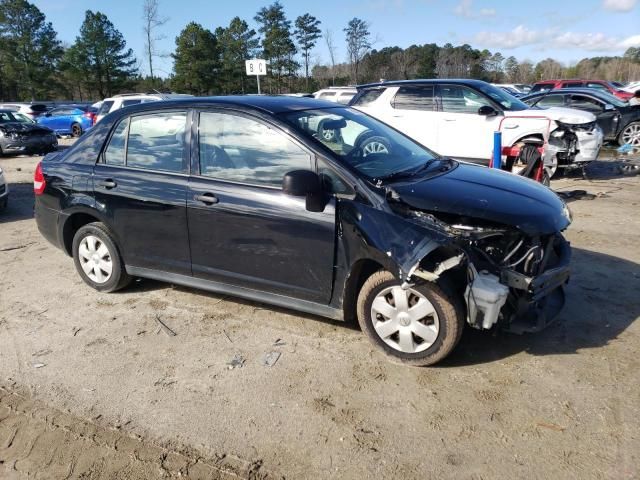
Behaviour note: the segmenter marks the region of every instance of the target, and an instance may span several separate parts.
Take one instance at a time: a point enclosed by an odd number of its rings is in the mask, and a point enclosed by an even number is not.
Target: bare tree
[[[371,40],[368,22],[354,17],[348,24],[344,31],[346,35],[347,51],[351,68],[351,76],[354,83],[358,84],[358,78],[359,68],[363,58],[371,49]]]
[[[157,42],[167,37],[162,34],[158,35],[155,33],[157,29],[165,24],[169,18],[160,16],[159,11],[159,0],[144,0],[143,9],[143,16],[144,24],[143,29],[145,36],[145,49],[148,60],[150,77],[153,79],[154,75],[153,64],[153,59],[156,57],[162,57],[163,55],[157,51]]]
[[[328,49],[331,63],[332,85],[335,85],[335,57],[336,47],[334,43],[332,30],[326,29],[324,33],[324,39]]]

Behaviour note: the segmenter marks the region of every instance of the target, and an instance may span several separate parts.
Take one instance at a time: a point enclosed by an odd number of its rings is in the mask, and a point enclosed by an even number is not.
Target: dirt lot
[[[596,197],[571,202],[574,222],[567,234],[574,247],[574,274],[568,290],[568,304],[559,321],[543,333],[519,337],[466,331],[460,346],[444,364],[435,368],[411,368],[390,363],[373,349],[357,328],[298,313],[150,281],[140,281],[120,294],[101,294],[87,288],[76,275],[72,261],[41,238],[32,219],[32,174],[37,158],[0,158],[12,188],[9,210],[0,214],[0,478],[408,478],[595,478],[630,479],[640,477],[640,300],[640,219],[640,176],[618,174],[614,162],[599,162],[590,171],[590,180],[575,178],[553,181],[555,190],[585,189]],[[262,357],[273,350],[282,353],[274,367],[262,366]],[[231,368],[228,364],[237,353],[245,359],[243,367]],[[158,326],[158,318],[177,334],[172,336]]]

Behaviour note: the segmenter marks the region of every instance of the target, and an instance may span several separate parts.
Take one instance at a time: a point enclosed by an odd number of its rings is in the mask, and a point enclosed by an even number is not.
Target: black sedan
[[[0,155],[5,154],[17,154],[46,153],[56,150],[58,144],[56,136],[53,130],[39,125],[24,115],[10,110],[0,110]]]
[[[596,116],[598,124],[603,131],[605,140],[616,141],[621,145],[630,144],[636,147],[640,146],[640,106],[631,106],[627,103],[606,92],[602,92],[592,89],[564,88],[549,91],[545,93],[540,92],[519,99],[529,105],[541,108],[556,107],[567,107],[591,112]]]
[[[448,355],[459,340],[466,322],[481,330],[501,326],[518,331],[538,331],[554,318],[564,303],[563,287],[569,276],[570,248],[561,233],[572,221],[567,207],[553,191],[535,182],[504,172],[443,158],[383,123],[359,111],[332,103],[308,98],[251,96],[207,98],[147,103],[111,112],[70,149],[45,156],[34,174],[35,214],[38,227],[43,236],[72,257],[82,281],[98,291],[111,292],[126,287],[133,277],[149,278],[237,296],[342,320],[358,319],[363,331],[380,350],[402,362],[415,365],[433,364]],[[386,146],[384,151],[369,152],[365,147],[374,139]],[[321,122],[335,133],[328,139],[314,128]]]

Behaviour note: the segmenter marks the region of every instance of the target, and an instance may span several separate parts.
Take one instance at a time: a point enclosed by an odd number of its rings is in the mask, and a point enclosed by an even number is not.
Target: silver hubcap
[[[86,275],[94,282],[100,284],[107,282],[111,276],[113,267],[111,255],[105,244],[98,238],[92,235],[88,235],[81,240],[78,251],[81,266]]]
[[[326,129],[323,129],[322,132],[322,136],[325,141],[331,141],[334,139],[335,135],[335,131]]]
[[[363,149],[364,156],[371,154],[375,154],[380,153],[389,154],[387,147],[383,143],[374,141],[366,144]]]
[[[624,143],[633,145],[634,146],[640,146],[640,125],[632,125],[628,127],[623,131],[622,138]]]
[[[404,290],[399,285],[382,290],[374,299],[371,309],[371,317],[374,328],[379,337],[388,345],[397,350],[407,353],[416,353],[424,351],[432,345],[438,337],[439,329],[439,319],[434,307],[428,299],[417,291],[411,288]]]

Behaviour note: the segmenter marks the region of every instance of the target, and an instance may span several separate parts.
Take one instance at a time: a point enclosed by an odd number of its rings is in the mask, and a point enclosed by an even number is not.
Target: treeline
[[[137,59],[114,24],[101,12],[88,10],[77,37],[72,45],[62,45],[53,26],[36,6],[25,0],[0,0],[0,100],[66,99],[91,100],[131,91],[174,91],[199,95],[255,93],[256,79],[245,76],[245,59],[259,57],[268,59],[270,72],[263,82],[263,91],[271,93],[311,91],[331,85],[344,85],[386,80],[421,78],[476,78],[492,82],[529,83],[548,78],[592,78],[625,81],[640,79],[640,48],[629,48],[622,57],[603,57],[587,58],[568,68],[550,57],[536,64],[486,50],[475,49],[469,45],[433,44],[413,45],[407,48],[394,47],[374,48],[375,40],[369,23],[359,18],[349,19],[341,33],[322,28],[321,20],[307,13],[292,20],[278,1],[259,10],[250,23],[236,16],[228,25],[210,29],[200,23],[190,22],[175,39],[175,50],[170,54],[159,51],[158,42],[165,37],[162,30],[168,19],[161,16],[159,0],[144,0],[142,29],[145,40],[145,59]],[[154,76],[156,59],[169,55],[173,61],[173,71],[166,77]],[[346,61],[339,61],[336,55],[338,42],[344,42]],[[321,44],[329,54],[324,61],[314,54]],[[140,74],[143,63],[149,73],[144,76]]]

